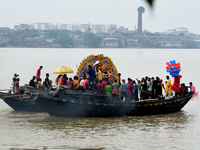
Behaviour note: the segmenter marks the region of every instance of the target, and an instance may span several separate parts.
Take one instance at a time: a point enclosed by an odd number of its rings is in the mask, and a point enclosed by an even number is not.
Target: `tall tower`
[[[137,9],[138,13],[138,35],[142,35],[142,13],[146,12],[145,11],[145,8],[142,6],[141,6]]]

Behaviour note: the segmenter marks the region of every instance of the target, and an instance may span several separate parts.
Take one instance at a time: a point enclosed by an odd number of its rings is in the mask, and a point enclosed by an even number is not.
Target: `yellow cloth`
[[[74,89],[78,89],[79,87],[79,81],[77,80],[73,80],[72,84],[73,84]]]
[[[102,80],[102,78],[103,74],[101,70],[97,70],[99,71],[96,73],[98,76],[98,81]]]
[[[169,94],[171,94],[171,81],[172,80],[168,79],[165,90],[165,92],[166,94],[169,90]]]
[[[42,86],[41,81],[38,81],[37,86],[39,88]]]

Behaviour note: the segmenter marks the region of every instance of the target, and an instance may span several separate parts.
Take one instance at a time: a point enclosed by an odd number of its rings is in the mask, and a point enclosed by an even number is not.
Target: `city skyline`
[[[41,1],[37,0],[32,0],[28,1],[22,0],[15,1],[9,0],[3,0],[3,1],[0,7],[0,16],[1,20],[0,25],[1,27],[5,27],[14,28],[14,25],[27,22],[47,22],[54,23],[54,22],[66,24],[77,23],[88,23],[88,22],[96,24],[116,24],[119,28],[119,26],[123,26],[130,30],[134,30],[134,27],[138,28],[137,23],[138,15],[137,8],[141,6],[145,7],[145,13],[143,13],[143,25],[142,29],[153,32],[162,32],[167,29],[172,29],[176,28],[183,27],[187,28],[191,33],[200,34],[200,29],[197,27],[200,26],[200,22],[197,21],[197,16],[200,12],[198,8],[200,2],[196,0],[191,1],[193,2],[177,0],[176,1],[170,0],[155,1],[155,6],[151,9],[145,1],[141,0],[136,0],[132,1],[126,0],[125,1],[119,0],[110,0],[109,2],[104,0],[100,1],[96,0],[93,1],[85,0],[83,4],[82,1],[78,0],[73,1],[56,0],[58,1],[50,0],[45,0]]]

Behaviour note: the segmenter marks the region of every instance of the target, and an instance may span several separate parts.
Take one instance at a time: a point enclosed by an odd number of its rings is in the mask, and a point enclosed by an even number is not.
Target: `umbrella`
[[[73,70],[71,68],[64,66],[58,68],[52,73],[56,74],[65,73],[73,73]]]

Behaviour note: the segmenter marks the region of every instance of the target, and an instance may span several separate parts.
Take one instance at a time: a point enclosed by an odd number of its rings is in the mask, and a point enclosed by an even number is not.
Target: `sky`
[[[145,12],[143,14],[143,30],[147,30],[153,32],[162,32],[166,29],[172,29],[182,27],[184,27],[188,29],[190,33],[200,34],[200,22],[199,18],[200,10],[199,8],[200,4],[200,0],[156,0],[152,9],[144,0],[1,0],[0,11],[0,27],[8,27],[12,29],[14,28],[14,25],[18,25],[21,23],[31,22],[34,23],[38,22],[57,23],[71,24],[72,23],[81,23],[102,24],[115,24],[119,27],[120,26],[124,26],[130,30],[134,30],[134,25],[137,29],[137,19],[138,15],[137,8],[141,6],[145,7]]]

